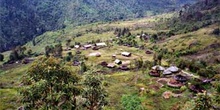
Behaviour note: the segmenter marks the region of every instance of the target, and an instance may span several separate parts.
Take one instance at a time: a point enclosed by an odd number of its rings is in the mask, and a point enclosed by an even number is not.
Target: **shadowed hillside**
[[[28,41],[32,40],[36,36],[50,30],[56,30],[65,27],[65,21],[68,25],[70,23],[76,25],[100,21],[109,21],[125,19],[132,18],[136,18],[174,10],[182,4],[187,3],[194,1],[195,0],[162,0],[158,1],[152,0],[106,0],[108,1],[102,0],[61,0],[63,1],[57,0],[9,0],[11,1],[5,0],[1,0],[0,3],[0,36],[0,51],[2,51],[10,49],[17,45],[21,45]]]

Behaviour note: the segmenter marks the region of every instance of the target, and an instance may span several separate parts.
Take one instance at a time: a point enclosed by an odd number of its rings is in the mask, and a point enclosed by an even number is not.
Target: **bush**
[[[207,95],[207,93],[203,94],[198,94],[196,100],[195,98],[195,103],[196,103],[194,108],[192,109],[195,110],[210,110],[212,106],[212,101],[211,97]]]
[[[216,35],[220,35],[220,29],[218,28],[217,28],[213,30],[212,34]]]
[[[186,86],[182,86],[180,89],[181,92],[182,90],[182,92],[187,90],[187,87]]]
[[[20,57],[17,51],[16,50],[12,50],[11,54],[10,52],[9,60],[11,61],[15,61],[20,59]]]
[[[144,110],[143,106],[141,105],[141,101],[139,97],[136,95],[123,95],[121,99],[121,102],[125,110]]]
[[[157,34],[153,34],[151,37],[155,40],[158,40],[158,35]]]
[[[30,57],[32,54],[32,50],[30,48],[27,52],[27,53]]]
[[[65,58],[67,62],[70,62],[71,60],[71,56],[66,56],[66,58]]]
[[[199,69],[198,74],[201,76],[210,78],[214,76],[216,73],[214,70],[215,69],[211,69],[213,68],[211,67],[207,68],[203,68]]]

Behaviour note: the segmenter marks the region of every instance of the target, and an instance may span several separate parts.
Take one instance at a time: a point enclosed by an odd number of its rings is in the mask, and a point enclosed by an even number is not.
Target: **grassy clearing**
[[[20,105],[17,101],[19,100],[18,96],[19,96],[16,89],[0,89],[0,110],[4,110],[15,109],[19,107]]]
[[[22,76],[25,74],[29,66],[30,65],[24,65],[4,71],[0,71],[0,83],[2,87],[0,90],[0,110],[16,109],[17,108],[22,105],[21,104],[19,101],[19,95],[18,91]]]
[[[159,30],[157,30],[152,29],[155,23],[156,23],[172,17],[174,13],[168,13],[166,14],[149,17],[131,20],[114,22],[106,23],[95,23],[81,26],[73,27],[69,26],[63,30],[53,31],[47,32],[40,36],[39,36],[35,39],[36,43],[36,46],[33,46],[31,41],[25,45],[28,49],[32,49],[33,51],[39,53],[44,52],[44,48],[48,45],[54,45],[60,42],[65,46],[66,40],[75,38],[74,39],[72,43],[73,44],[76,42],[84,43],[94,41],[100,39],[98,40],[105,41],[114,38],[115,36],[113,33],[115,28],[126,28],[124,27],[130,28],[132,34],[135,35],[140,32],[143,31],[150,34],[155,33]],[[80,37],[75,37],[75,36],[80,34]],[[101,33],[97,33],[97,31],[101,31]]]
[[[198,43],[190,49],[197,51],[203,50],[206,47],[216,42],[220,42],[220,40],[216,36],[209,34],[211,33],[213,29],[217,27],[216,25],[211,25],[211,26],[204,28],[201,29],[197,31],[188,33],[186,34],[177,35],[167,39],[167,40],[164,41],[159,43],[158,45],[163,48],[168,48],[171,52],[171,49],[174,49],[178,51],[182,50],[186,50],[189,49],[189,45],[194,43]]]

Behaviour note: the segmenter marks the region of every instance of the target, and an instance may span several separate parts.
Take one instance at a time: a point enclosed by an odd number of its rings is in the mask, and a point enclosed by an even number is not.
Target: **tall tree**
[[[107,94],[102,84],[101,78],[97,73],[96,71],[92,70],[90,70],[86,75],[86,77],[84,81],[85,88],[83,93],[83,97],[86,98],[86,102],[85,104],[88,110],[98,110],[103,109],[101,108],[107,104],[106,98],[107,96]]]
[[[60,43],[56,45],[55,44],[54,51],[54,56],[57,57],[62,57],[62,53],[63,49],[62,48],[62,44]]]
[[[66,40],[66,45],[67,49],[69,49],[71,41],[71,39],[67,39],[69,40]]]
[[[195,102],[196,104],[194,108],[192,109],[195,110],[210,110],[212,106],[212,100],[210,96],[209,97],[206,91],[202,94],[198,94],[196,99]]]
[[[23,79],[23,84],[26,85],[22,88],[21,93],[22,97],[22,101],[27,109],[48,109],[52,110],[57,109],[75,109],[77,106],[76,101],[76,97],[80,94],[81,90],[79,85],[78,84],[79,80],[80,82],[80,77],[72,71],[70,67],[61,65],[60,61],[53,57],[48,57],[50,58],[43,57],[36,61],[31,66]]]

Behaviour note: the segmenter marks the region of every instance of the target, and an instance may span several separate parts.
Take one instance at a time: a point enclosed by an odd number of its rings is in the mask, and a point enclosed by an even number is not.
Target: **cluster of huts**
[[[94,50],[99,50],[99,49],[107,46],[108,45],[104,42],[100,42],[100,43],[91,44],[79,45],[75,45],[74,48],[79,49],[85,50],[91,48]]]
[[[164,77],[158,82],[161,82],[161,80],[164,80],[169,87],[177,88],[181,88],[182,86],[187,85],[190,90],[197,93],[199,92],[203,92],[204,90],[205,89],[198,85],[194,85],[192,84],[188,85],[187,81],[192,77],[188,75],[183,73],[179,68],[175,66],[171,66],[167,68],[163,67],[159,65],[156,66],[152,67],[152,69],[149,73],[150,76],[157,77]],[[203,80],[203,83],[207,83],[207,80]],[[200,80],[199,78],[198,80]]]
[[[129,60],[127,61],[123,61],[119,59],[117,59],[115,54],[111,56],[115,59],[113,63],[101,62],[101,65],[104,67],[110,68],[114,68],[119,67],[119,69],[124,70],[129,70],[130,69],[128,65],[130,65],[131,62]],[[121,55],[126,57],[130,57],[131,55],[131,53],[127,52],[121,52]]]
[[[119,69],[124,70],[129,70],[129,69],[128,65],[132,62],[128,61],[122,61],[116,58],[116,56],[118,55],[114,54],[113,53],[112,58],[116,59],[113,61],[115,62],[109,63],[108,63],[104,61],[99,64],[102,65],[104,67],[110,68],[114,68],[119,67]],[[91,48],[93,50],[98,50],[107,46],[107,44],[103,42],[99,43],[92,44],[80,45],[75,45],[74,48],[84,50],[90,49]],[[88,54],[90,55],[87,56],[92,57],[101,57],[101,54],[103,53],[96,51],[93,52]],[[131,57],[132,54],[129,52],[123,51],[125,52],[121,52],[120,55],[126,57]],[[79,62],[74,62],[73,64],[74,66],[78,66],[79,64]]]

